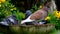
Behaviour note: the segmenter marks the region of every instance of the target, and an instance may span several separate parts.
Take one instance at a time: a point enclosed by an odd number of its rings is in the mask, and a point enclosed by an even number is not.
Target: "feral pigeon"
[[[22,21],[21,20],[21,24],[23,24],[27,22],[32,22],[38,20],[42,20],[47,16],[48,12],[48,8],[45,6],[40,10],[35,11],[35,13],[31,14],[28,18]]]
[[[7,16],[4,20],[3,18],[3,21],[0,22],[0,24],[7,26],[12,25],[10,24],[15,25],[19,24],[18,23],[18,20],[17,20],[15,15],[13,14],[12,16],[8,17]]]

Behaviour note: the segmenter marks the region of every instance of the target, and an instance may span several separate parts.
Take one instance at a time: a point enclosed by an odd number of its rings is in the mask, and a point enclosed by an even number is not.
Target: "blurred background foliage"
[[[60,29],[60,11],[55,10],[53,13],[49,13],[47,17],[44,19],[46,20],[50,22],[50,23],[55,25],[57,29]]]
[[[11,0],[12,5],[13,4],[18,8],[20,8],[18,9],[25,13],[27,11],[25,10],[29,10],[32,9],[37,10],[40,5],[42,5],[43,1],[42,3],[42,0]],[[34,8],[33,9],[33,7],[34,7]],[[37,8],[36,9],[36,7],[37,7]]]
[[[14,12],[15,16],[16,14],[17,20],[23,20],[25,17],[25,13],[17,11],[18,12]]]
[[[2,18],[8,17],[15,13],[18,20],[20,19],[20,21],[23,17],[24,19],[24,15],[22,11],[20,14],[20,11],[15,7],[16,6],[10,3],[11,0],[0,0],[0,21],[4,19]]]

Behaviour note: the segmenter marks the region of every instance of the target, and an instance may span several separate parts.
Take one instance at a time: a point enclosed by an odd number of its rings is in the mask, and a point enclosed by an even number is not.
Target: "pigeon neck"
[[[43,10],[48,11],[48,9],[45,5],[43,8]]]

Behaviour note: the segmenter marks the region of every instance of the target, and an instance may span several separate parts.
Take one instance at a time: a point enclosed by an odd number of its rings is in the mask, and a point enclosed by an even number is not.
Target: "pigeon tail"
[[[0,22],[0,24],[8,26],[7,22]]]

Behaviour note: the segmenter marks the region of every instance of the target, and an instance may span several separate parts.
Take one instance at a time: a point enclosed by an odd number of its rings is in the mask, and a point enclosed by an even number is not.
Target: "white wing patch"
[[[22,21],[21,20],[21,24],[24,24],[26,22],[31,22],[36,20],[31,20],[30,18],[31,16],[28,17],[28,18]]]

